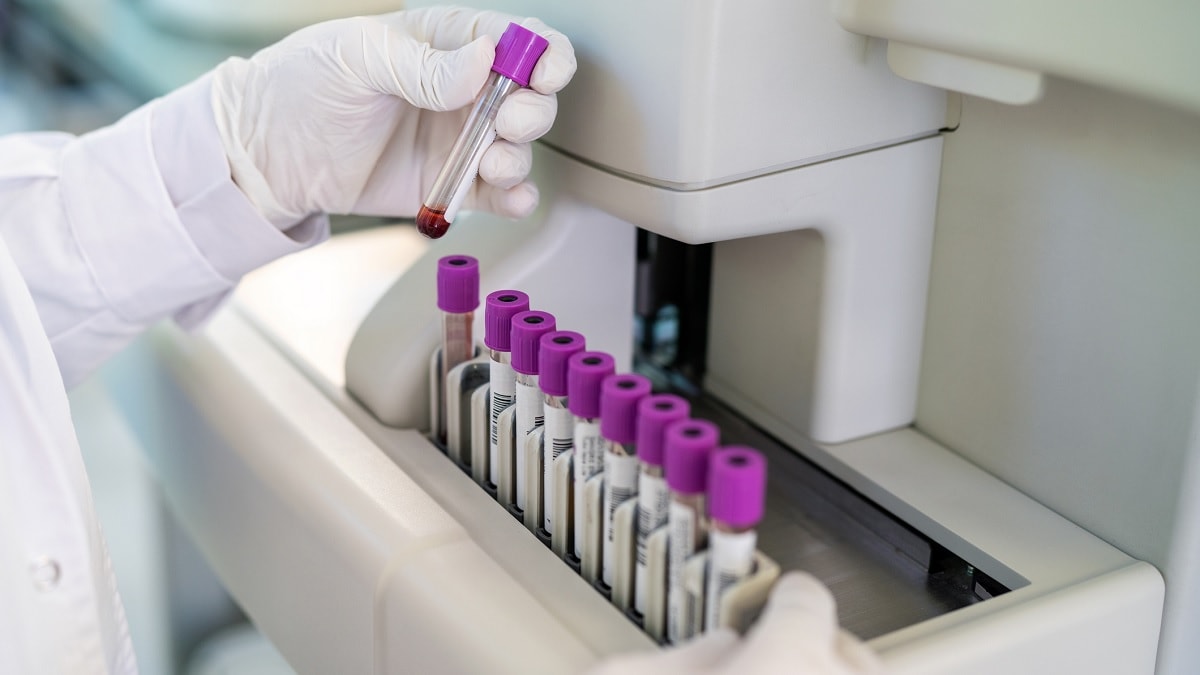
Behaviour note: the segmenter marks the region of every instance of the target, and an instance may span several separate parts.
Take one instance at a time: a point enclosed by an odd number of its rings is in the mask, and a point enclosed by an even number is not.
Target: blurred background
[[[0,134],[50,130],[81,134],[113,122],[137,106],[189,82],[230,56],[247,56],[303,25],[327,19],[400,9],[400,0],[0,0]],[[292,672],[265,639],[250,625],[167,510],[133,437],[98,382],[86,382],[71,393],[72,411],[128,617],[142,674],[225,675],[272,675]],[[377,220],[335,217],[334,228],[340,231],[378,225]]]

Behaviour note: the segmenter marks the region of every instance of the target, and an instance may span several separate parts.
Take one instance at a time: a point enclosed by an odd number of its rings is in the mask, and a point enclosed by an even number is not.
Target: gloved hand
[[[838,627],[834,600],[827,589],[811,575],[791,571],[779,579],[760,618],[744,639],[728,628],[711,632],[678,647],[656,652],[627,654],[606,661],[589,671],[589,675],[682,675],[696,673],[738,675],[766,675],[775,673],[793,675],[862,675],[883,673],[882,664],[868,647]]]
[[[528,215],[538,203],[536,187],[525,180],[531,167],[530,142],[549,131],[557,111],[555,93],[567,84],[577,68],[573,50],[566,37],[537,20],[459,8],[437,7],[320,23],[297,32],[248,59],[229,59],[214,70],[212,104],[234,181],[266,218],[283,230],[315,212],[411,217],[418,210],[491,69],[495,43],[510,21],[516,21],[547,38],[549,46],[530,77],[530,88],[513,92],[500,107],[496,120],[497,140],[481,159],[480,177],[464,205],[516,218]]]

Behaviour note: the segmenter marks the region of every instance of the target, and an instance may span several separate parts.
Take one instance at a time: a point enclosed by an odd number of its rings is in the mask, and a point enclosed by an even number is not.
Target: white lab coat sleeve
[[[328,237],[328,219],[317,214],[282,232],[263,219],[233,182],[212,113],[210,78],[205,77],[127,115],[115,124],[77,138],[61,134],[27,134],[0,138],[0,232],[26,282],[68,388],[156,320],[169,315],[187,327],[197,325],[228,294],[243,274],[275,258],[310,246]]]

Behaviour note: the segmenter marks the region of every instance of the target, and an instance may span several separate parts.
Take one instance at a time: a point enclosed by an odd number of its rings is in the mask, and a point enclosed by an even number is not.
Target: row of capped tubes
[[[719,430],[710,421],[690,419],[687,401],[671,394],[652,394],[649,380],[637,374],[617,374],[611,355],[587,351],[584,335],[558,330],[552,314],[530,310],[526,293],[507,289],[487,295],[484,348],[471,347],[474,357],[446,367],[442,353],[467,353],[461,344],[443,345],[430,361],[432,428],[447,454],[554,551],[659,642],[681,642],[703,629],[727,625],[743,630],[759,611],[778,572],[777,565],[757,551],[753,528],[761,517],[766,461],[752,448],[719,448]],[[460,340],[478,303],[478,263],[468,256],[448,256],[439,262],[439,306],[443,312],[443,340]],[[711,557],[704,543],[709,531],[708,472],[714,461],[726,478],[733,476],[743,497],[716,488],[726,511],[714,513],[718,545]]]

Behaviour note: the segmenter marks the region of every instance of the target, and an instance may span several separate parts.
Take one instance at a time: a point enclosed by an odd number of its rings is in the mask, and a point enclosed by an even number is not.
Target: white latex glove
[[[739,675],[862,675],[883,673],[882,665],[874,653],[864,644],[838,627],[834,600],[824,585],[806,573],[790,572],[779,579],[760,618],[743,639],[728,628],[708,633],[681,646],[655,652],[622,655],[606,661],[589,671],[589,675],[683,675],[695,673]]]
[[[550,44],[531,75],[530,88],[513,92],[503,103],[496,118],[497,140],[480,161],[480,176],[463,207],[488,210],[509,217],[525,217],[536,207],[538,195],[535,185],[525,181],[531,166],[530,142],[549,131],[557,111],[555,93],[569,83],[577,64],[568,38],[535,19],[522,20],[503,14],[445,6],[326,22],[305,28],[247,59],[232,58],[214,69],[212,106],[235,182],[268,220],[283,229],[316,212],[411,217],[418,210],[489,73],[496,41],[512,20],[544,36]]]

